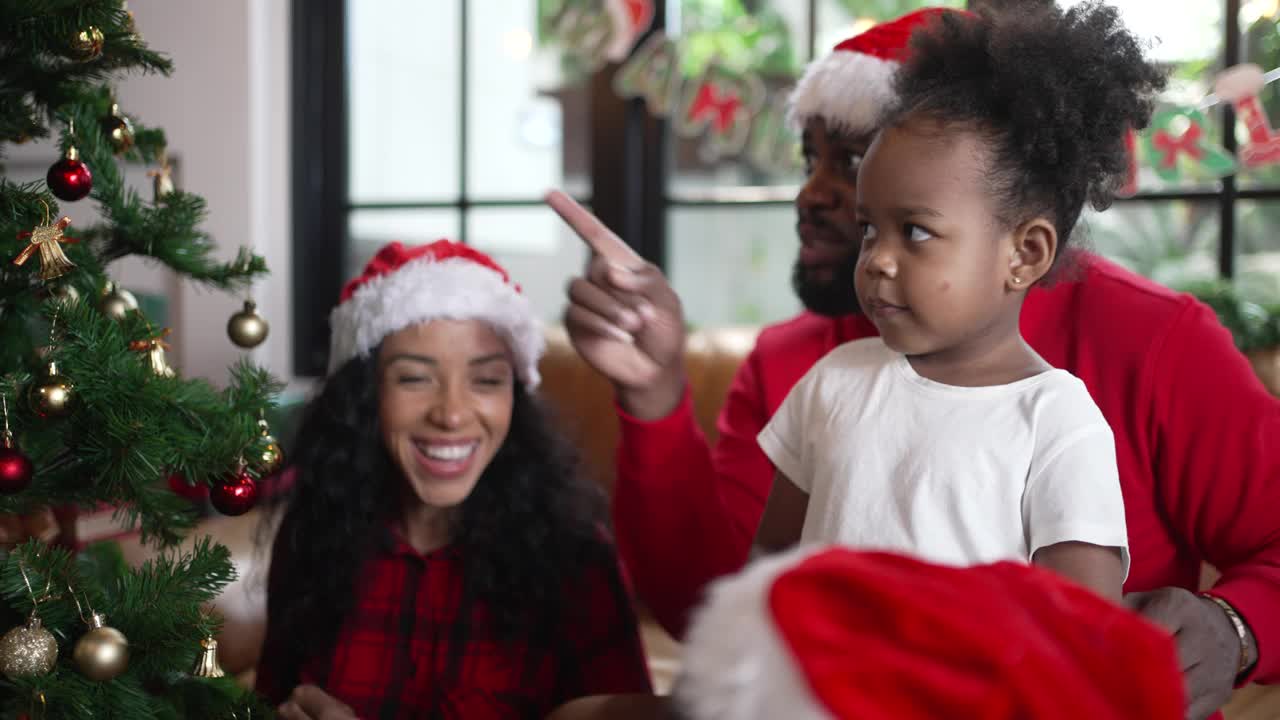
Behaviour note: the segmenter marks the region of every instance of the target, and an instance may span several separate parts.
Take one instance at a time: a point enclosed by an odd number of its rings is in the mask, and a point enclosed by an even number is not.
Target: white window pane
[[[540,196],[548,187],[561,187],[578,194],[588,186],[590,134],[588,92],[581,78],[560,72],[563,50],[537,34],[537,2],[533,0],[473,0],[469,5],[469,50],[468,195],[477,198],[527,198]]]
[[[455,200],[459,193],[459,128],[458,115],[460,71],[459,11],[461,0],[378,0],[347,3],[349,149],[350,195],[354,202]]]
[[[667,247],[667,264],[672,285],[682,299],[687,322],[696,327],[767,323],[782,320],[800,311],[800,305],[791,288],[791,270],[797,255],[798,241],[795,231],[795,210],[788,205],[746,207],[674,208],[669,215],[669,239]]]
[[[581,240],[552,212],[543,206],[508,208],[477,208],[468,213],[468,243],[493,256],[521,286],[541,318],[550,323],[558,323],[564,310],[566,285],[571,277],[581,273],[587,258],[587,251]]]

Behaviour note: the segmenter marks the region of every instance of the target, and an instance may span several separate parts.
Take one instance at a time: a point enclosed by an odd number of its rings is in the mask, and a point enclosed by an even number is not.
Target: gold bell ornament
[[[217,641],[212,637],[207,637],[201,641],[202,652],[192,672],[192,676],[204,678],[214,678],[223,677],[225,674],[218,662],[217,655]]]
[[[36,379],[28,389],[28,402],[33,412],[43,418],[63,418],[72,411],[75,399],[74,386],[71,381],[60,373],[56,362],[50,360],[44,376]]]
[[[30,231],[25,231],[18,234],[18,239],[26,239],[30,243],[11,261],[14,266],[22,266],[34,255],[38,254],[40,262],[39,278],[43,280],[53,280],[65,274],[76,266],[66,255],[60,244],[70,242],[70,238],[64,237],[63,232],[71,223],[70,219],[64,216],[55,222],[50,223],[50,210],[47,203],[41,201],[45,208],[45,221]]]
[[[132,341],[129,349],[139,352],[145,352],[153,373],[158,376],[170,378],[175,376],[175,371],[167,363],[165,352],[170,346],[163,340],[170,332],[170,328],[164,328],[159,335],[144,340]]]
[[[108,281],[104,287],[98,305],[100,311],[105,315],[117,321],[124,319],[129,313],[138,309],[138,303],[135,296],[127,290],[120,288],[113,282]]]
[[[129,655],[128,640],[119,630],[105,625],[105,618],[100,613],[91,613],[88,623],[90,628],[76,644],[73,653],[73,659],[82,674],[93,681],[104,681],[115,677],[127,670]]]
[[[258,346],[268,337],[269,327],[267,322],[256,310],[256,304],[251,300],[246,299],[242,310],[232,315],[228,322],[227,333],[233,343],[242,348],[248,349]]]

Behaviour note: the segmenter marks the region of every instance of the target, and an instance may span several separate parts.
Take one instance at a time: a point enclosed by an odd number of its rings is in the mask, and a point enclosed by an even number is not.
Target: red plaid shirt
[[[535,648],[526,642],[500,642],[494,635],[486,607],[474,607],[456,682],[444,686],[437,680],[448,668],[454,626],[459,622],[462,581],[460,552],[451,547],[421,555],[397,537],[369,563],[356,587],[360,588],[355,608],[341,628],[333,654],[313,658],[303,666],[299,683],[315,683],[353,708],[361,719],[422,718],[482,720],[489,718],[541,718],[562,703],[583,695],[651,691],[650,681],[633,610],[618,591],[617,566],[590,568],[564,600],[565,630],[551,648]],[[258,689],[276,700],[293,688],[278,688],[272,674],[270,627],[257,681]]]

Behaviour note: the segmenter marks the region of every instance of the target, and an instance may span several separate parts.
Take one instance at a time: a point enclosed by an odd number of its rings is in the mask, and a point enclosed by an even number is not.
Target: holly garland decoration
[[[1184,158],[1195,163],[1214,176],[1221,177],[1235,173],[1237,166],[1234,157],[1223,148],[1210,141],[1205,130],[1207,123],[1203,113],[1198,110],[1186,108],[1167,108],[1154,113],[1152,126],[1145,139],[1145,148],[1159,177],[1163,180],[1173,182],[1180,180],[1182,163],[1178,161]]]

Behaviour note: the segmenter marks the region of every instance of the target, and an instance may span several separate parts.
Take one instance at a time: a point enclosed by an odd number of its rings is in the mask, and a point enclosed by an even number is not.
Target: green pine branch
[[[9,678],[4,684],[11,712],[29,712],[34,698],[44,695],[44,717],[81,719],[120,718],[227,718],[231,712],[253,711],[253,717],[268,718],[271,711],[228,679],[195,678],[190,674],[203,650],[199,641],[216,633],[219,621],[202,610],[236,576],[227,550],[204,537],[188,553],[167,553],[132,570],[126,565],[115,546],[99,545],[75,559],[66,549],[44,547],[33,540],[9,553],[0,569],[0,597],[25,615],[34,607],[44,627],[54,635],[59,647],[58,662],[49,674],[32,678]],[[130,658],[126,672],[108,681],[88,680],[75,665],[72,650],[88,628],[81,614],[102,613],[106,625],[121,631],[128,640]],[[42,601],[33,604],[33,594]]]
[[[184,553],[172,549],[199,519],[190,503],[167,488],[171,473],[211,486],[266,448],[256,420],[273,405],[281,383],[245,360],[232,369],[225,388],[156,371],[151,353],[162,332],[138,311],[114,321],[99,308],[112,261],[131,255],[149,258],[210,289],[239,293],[267,272],[263,259],[244,248],[229,262],[219,261],[213,241],[202,229],[208,211],[202,197],[179,190],[158,198],[126,188],[121,168],[125,163],[155,168],[166,161],[166,134],[119,109],[132,122],[133,142],[129,148],[114,148],[109,133],[113,83],[129,72],[169,74],[172,64],[138,37],[121,0],[0,0],[0,145],[53,136],[63,152],[73,144],[94,177],[88,201],[98,206],[99,225],[66,227],[61,248],[74,267],[60,277],[42,280],[38,253],[21,266],[12,263],[31,243],[20,234],[57,221],[66,210],[42,182],[18,183],[0,176],[0,387],[18,447],[33,460],[36,471],[30,487],[0,497],[0,514],[24,514],[43,507],[113,508],[119,522],[140,526],[144,541],[169,550],[138,568],[128,568],[115,544],[100,542],[78,553],[32,541],[0,556],[0,631],[22,624],[33,610],[59,644],[58,662],[49,674],[31,678],[0,678],[0,718],[37,717],[84,719],[270,718],[272,710],[230,678],[192,678],[203,639],[217,633],[221,619],[206,613],[210,603],[235,576],[227,549],[204,537]],[[130,639],[130,667],[115,679],[94,683],[77,669],[71,652],[85,631],[89,607]],[[52,367],[73,386],[74,404],[65,417],[41,417],[29,402],[29,391],[45,382]],[[105,39],[100,57],[77,57],[75,36],[93,25]]]

